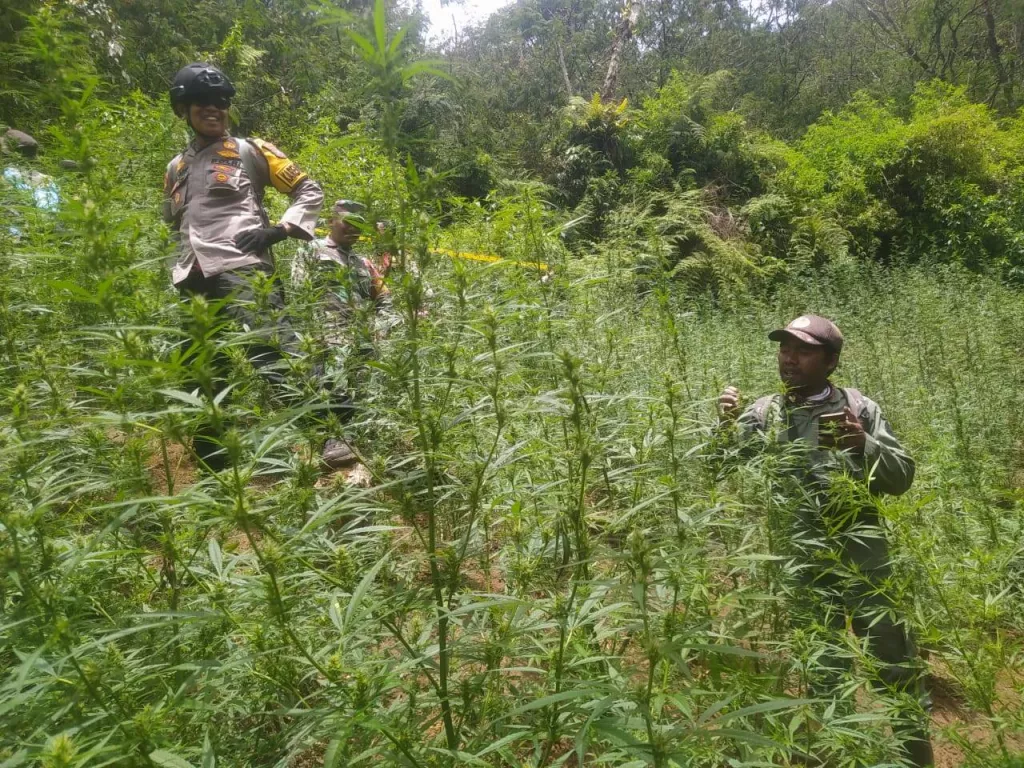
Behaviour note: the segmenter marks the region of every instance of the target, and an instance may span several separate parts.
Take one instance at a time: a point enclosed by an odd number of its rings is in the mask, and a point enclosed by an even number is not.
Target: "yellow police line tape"
[[[527,262],[508,259],[494,255],[460,251],[443,248],[430,249],[432,253],[463,259],[492,263],[500,262],[537,269],[537,270],[546,272],[548,268],[547,264],[542,262]]]
[[[489,263],[507,263],[518,266],[528,267],[544,272],[548,272],[548,265],[543,262],[528,262],[509,259],[490,254],[475,253],[443,248],[432,248],[429,252],[450,257]],[[315,232],[319,235],[327,234],[327,231],[318,228]],[[362,236],[358,239],[363,242],[369,242],[370,238]]]

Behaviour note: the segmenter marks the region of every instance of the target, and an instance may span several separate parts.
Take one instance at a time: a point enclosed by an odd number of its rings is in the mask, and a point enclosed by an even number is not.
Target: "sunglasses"
[[[224,96],[198,96],[193,99],[194,104],[201,107],[212,106],[224,110],[229,109],[231,105],[231,99]]]

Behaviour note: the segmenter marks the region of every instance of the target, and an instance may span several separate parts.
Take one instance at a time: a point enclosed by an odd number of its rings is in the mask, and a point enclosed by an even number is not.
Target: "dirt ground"
[[[935,657],[930,662],[929,686],[933,697],[932,734],[937,768],[960,768],[968,757],[963,744],[991,747],[995,740],[995,731],[983,713],[971,708],[968,695],[957,682],[949,667]],[[197,479],[197,470],[188,453],[180,444],[167,443],[169,479],[160,451],[156,449],[148,467],[154,488],[158,493],[178,493],[192,485]],[[316,484],[321,491],[351,486],[365,488],[373,484],[370,474],[360,463],[336,472],[326,473]],[[493,594],[504,590],[505,582],[496,558],[491,563],[490,573],[485,573],[475,564],[465,572],[465,586],[469,589]],[[997,683],[998,704],[1002,712],[1011,711],[1022,706],[1021,692],[1024,680],[1014,678],[1007,671]],[[322,745],[306,752],[295,765],[317,765],[322,758]],[[239,533],[226,542],[228,550],[243,552],[249,549],[248,541]],[[1024,752],[1024,736],[1005,736],[1008,748],[1017,753]],[[417,548],[411,536],[406,547]],[[159,572],[159,559],[157,555],[153,567]],[[556,748],[555,753],[571,750],[571,745],[563,749]]]
[[[933,659],[930,664],[929,688],[933,698],[932,730],[936,761],[936,768],[957,768],[965,763],[967,756],[963,747],[957,743],[957,736],[972,745],[991,746],[996,742],[994,729],[983,713],[971,709],[967,701],[967,694],[957,682],[945,664]],[[1021,705],[1021,680],[1015,678],[1006,670],[996,682],[997,704],[997,713],[1017,711]],[[1004,736],[1008,748],[1015,753],[1024,752],[1024,735],[1008,734]]]

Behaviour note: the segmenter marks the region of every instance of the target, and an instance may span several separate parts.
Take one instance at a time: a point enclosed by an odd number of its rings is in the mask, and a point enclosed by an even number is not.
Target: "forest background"
[[[3,405],[0,427],[0,765],[509,765],[783,766],[810,752],[829,765],[898,765],[891,724],[901,702],[868,686],[872,662],[857,642],[794,621],[788,600],[794,566],[785,549],[787,499],[778,492],[778,456],[720,473],[732,450],[714,429],[713,399],[727,382],[755,395],[778,388],[768,330],[808,310],[835,317],[849,338],[838,380],[877,398],[920,465],[914,490],[882,504],[897,576],[885,587],[908,617],[928,659],[939,765],[1016,766],[1024,749],[1024,528],[1023,524],[1024,307],[1024,5],[1013,0],[857,0],[752,4],[679,0],[515,3],[431,48],[416,9],[355,3],[12,0],[0,8],[0,122],[35,135],[43,148],[34,162],[5,153],[4,165],[48,173],[61,195],[57,211],[37,207],[31,190],[0,182],[0,311]],[[166,103],[169,78],[191,60],[216,61],[236,83],[236,133],[271,139],[324,186],[327,198],[360,198],[393,228],[370,244],[416,263],[389,278],[402,324],[376,347],[368,368],[342,361],[341,379],[358,381],[360,411],[349,433],[367,468],[363,483],[321,474],[309,454],[328,428],[275,401],[245,361],[246,328],[221,330],[206,304],[181,305],[168,282],[169,234],[158,216],[164,167],[189,137]],[[807,681],[825,648],[854,659],[841,706],[809,698]],[[188,434],[207,418],[222,420],[231,468],[217,477],[198,472]],[[312,359],[324,349],[312,291],[290,285],[288,310]],[[193,391],[218,354],[232,361],[231,394],[212,402]],[[452,251],[499,255],[497,264],[452,257]],[[277,258],[284,275],[295,248],[285,244]],[[308,363],[296,362],[293,379],[301,388]]]

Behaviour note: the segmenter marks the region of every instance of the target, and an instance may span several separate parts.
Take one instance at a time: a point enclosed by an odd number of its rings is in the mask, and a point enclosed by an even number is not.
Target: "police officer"
[[[848,614],[856,635],[867,638],[870,650],[880,663],[879,680],[893,690],[914,695],[926,710],[930,702],[922,684],[917,651],[907,626],[895,617],[894,606],[881,587],[891,574],[887,541],[880,527],[875,497],[880,494],[900,495],[910,489],[916,466],[893,433],[879,406],[856,390],[836,387],[829,379],[838,364],[844,341],[839,328],[826,318],[806,314],[768,335],[771,340],[779,342],[778,367],[787,394],[762,397],[740,413],[741,395],[735,387],[727,387],[718,399],[722,421],[735,423],[740,441],[749,449],[759,434],[767,445],[788,444],[791,462],[786,469],[796,507],[792,544],[801,566],[799,591],[818,622],[842,631]],[[914,707],[897,731],[903,739],[904,751],[913,766],[933,765],[932,747],[920,707]],[[820,660],[831,673],[814,687],[832,686],[845,663],[836,656],[827,655]],[[835,479],[842,474],[867,483],[867,491],[857,498],[858,484],[851,484],[843,494]]]
[[[284,305],[283,288],[275,276],[271,246],[290,237],[310,241],[323,199],[322,188],[271,143],[255,139],[240,139],[229,134],[228,112],[235,90],[229,79],[215,66],[193,62],[176,73],[169,95],[175,114],[186,121],[195,136],[185,150],[173,158],[167,168],[164,185],[164,218],[171,226],[177,246],[177,258],[171,276],[182,297],[203,296],[212,300],[226,300],[221,311],[256,332],[261,340],[248,346],[247,355],[258,372],[289,400],[281,365],[284,353],[290,357],[298,354],[296,335],[281,313]],[[271,320],[253,311],[252,279],[261,272],[271,281],[269,300],[277,319]],[[195,451],[214,470],[225,463],[215,435],[204,432],[194,438]],[[272,225],[263,206],[264,191],[269,185],[288,196],[291,204],[278,223]],[[351,461],[354,455],[343,440],[328,440],[322,458],[331,467]],[[332,411],[344,416],[347,404],[335,397],[331,402]]]

